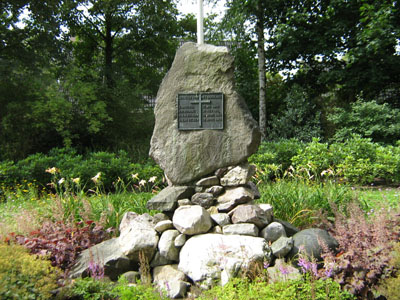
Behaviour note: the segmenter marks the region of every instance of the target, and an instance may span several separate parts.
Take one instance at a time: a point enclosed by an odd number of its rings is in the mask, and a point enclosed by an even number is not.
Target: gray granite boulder
[[[215,199],[213,194],[211,193],[196,193],[192,196],[191,201],[194,205],[195,204],[199,205],[207,209],[213,206]]]
[[[244,161],[252,154],[256,152],[259,145],[261,136],[256,122],[252,117],[244,101],[235,90],[234,69],[234,59],[228,52],[227,48],[208,45],[198,45],[194,43],[185,43],[177,52],[172,66],[162,82],[157,95],[155,111],[155,125],[151,141],[150,155],[161,167],[170,181],[174,184],[184,184],[190,182],[210,173],[221,167],[236,165]],[[194,130],[188,131],[178,130],[178,125],[176,103],[178,93],[195,93],[198,92],[216,92],[223,93],[224,99],[224,130]]]
[[[294,244],[292,249],[288,255],[289,258],[295,257],[299,252],[301,248],[303,253],[309,255],[307,256],[314,257],[318,261],[322,260],[321,256],[323,249],[321,245],[322,243],[326,245],[329,249],[334,250],[338,247],[338,242],[325,230],[317,228],[311,228],[300,231],[293,235]]]
[[[198,205],[194,205],[190,206],[182,206],[177,209],[174,213],[172,221],[173,221],[174,227],[184,234],[190,235],[194,235],[208,232],[212,226],[212,221],[209,212],[202,207]]]
[[[104,274],[112,280],[117,280],[119,275],[138,267],[137,264],[133,264],[127,256],[121,251],[118,238],[112,238],[114,239],[107,240],[81,252],[76,262],[70,272],[70,278],[85,277],[90,275],[89,267],[92,263],[104,268]]]
[[[272,243],[271,247],[272,253],[275,256],[279,258],[283,258],[284,257],[292,250],[293,246],[293,238],[291,237],[283,237],[283,236],[279,238],[279,239]]]
[[[207,177],[203,178],[196,182],[196,186],[200,186],[207,187],[218,185],[220,184],[220,181],[218,177],[216,176],[209,176],[211,177]]]
[[[229,215],[225,213],[218,213],[216,214],[211,214],[211,217],[214,222],[220,226],[224,226],[232,223],[231,222]]]
[[[182,248],[180,255],[179,270],[183,271],[191,280],[205,287],[210,286],[214,280],[220,280],[222,275],[228,279],[237,275],[241,269],[247,268],[251,262],[257,261],[262,262],[269,258],[269,249],[264,239],[256,237],[237,235],[204,234],[191,237]]]
[[[153,218],[147,214],[143,214],[138,216],[132,220],[129,224],[125,226],[124,230],[120,234],[118,240],[121,252],[132,260],[139,263],[139,253],[142,251],[150,262],[156,250],[158,244],[159,238],[157,233],[154,228],[155,224]]]

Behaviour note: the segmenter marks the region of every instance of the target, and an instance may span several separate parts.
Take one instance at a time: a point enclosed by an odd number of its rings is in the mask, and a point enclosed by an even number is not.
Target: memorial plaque
[[[195,94],[178,94],[177,98],[178,120],[178,130],[192,130],[215,129],[223,129],[224,125],[224,108],[223,93],[197,93]]]

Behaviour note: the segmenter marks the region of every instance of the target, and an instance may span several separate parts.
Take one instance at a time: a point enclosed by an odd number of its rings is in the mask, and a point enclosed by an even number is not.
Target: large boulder
[[[256,152],[260,142],[260,132],[256,122],[252,117],[244,101],[235,90],[233,57],[229,54],[226,47],[217,47],[209,45],[198,45],[194,43],[185,43],[177,52],[171,68],[162,82],[157,95],[155,111],[155,126],[151,141],[150,155],[161,167],[172,184],[178,185],[190,182],[223,167],[239,164],[244,161],[252,154]],[[178,93],[196,93],[199,92],[215,92],[222,93],[224,98],[224,130],[178,130],[177,109],[176,104]]]
[[[121,251],[118,238],[112,238],[114,239],[107,240],[81,252],[76,262],[70,272],[70,278],[85,277],[90,275],[90,269],[94,266],[104,268],[104,274],[112,280],[116,280],[118,276],[138,266],[133,265],[128,257]]]
[[[318,261],[322,260],[321,255],[323,251],[323,247],[322,244],[326,244],[324,245],[331,250],[335,250],[339,243],[325,230],[317,228],[311,228],[300,231],[293,235],[293,240],[294,244],[292,249],[287,256],[291,258],[296,256],[301,249],[302,252],[310,257],[314,257]]]
[[[154,220],[151,216],[147,214],[143,214],[138,216],[130,221],[129,224],[125,223],[123,232],[122,230],[118,239],[121,251],[125,255],[135,262],[139,262],[139,253],[143,253],[150,262],[156,250],[158,244],[159,238],[157,233],[154,227]]]
[[[253,262],[257,261],[262,262],[269,259],[269,249],[264,238],[238,235],[205,234],[195,236],[189,239],[182,248],[180,255],[179,270],[183,271],[191,280],[205,287],[209,286],[214,280],[220,280],[221,276],[228,279],[237,275],[240,270],[244,270]]]

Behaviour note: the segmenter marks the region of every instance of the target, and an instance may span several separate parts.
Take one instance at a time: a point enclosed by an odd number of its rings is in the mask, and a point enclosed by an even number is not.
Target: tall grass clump
[[[270,203],[274,208],[274,216],[280,219],[286,220],[299,227],[304,227],[319,221],[319,217],[321,213],[326,217],[330,218],[334,216],[331,206],[333,204],[337,206],[345,208],[353,199],[352,193],[347,187],[330,182],[321,183],[296,179],[298,180],[279,180],[259,185],[259,189],[261,194],[261,199],[257,200],[261,203]]]

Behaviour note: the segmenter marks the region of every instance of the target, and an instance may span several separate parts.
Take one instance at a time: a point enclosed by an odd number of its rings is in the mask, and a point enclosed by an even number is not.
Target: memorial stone
[[[157,94],[155,112],[155,126],[151,142],[150,156],[159,164],[164,171],[171,184],[180,185],[191,182],[213,172],[219,168],[240,164],[256,151],[260,142],[260,134],[257,124],[251,115],[244,101],[235,90],[233,59],[226,47],[217,47],[209,45],[197,45],[193,43],[186,43],[178,50],[171,68],[163,81]]]

